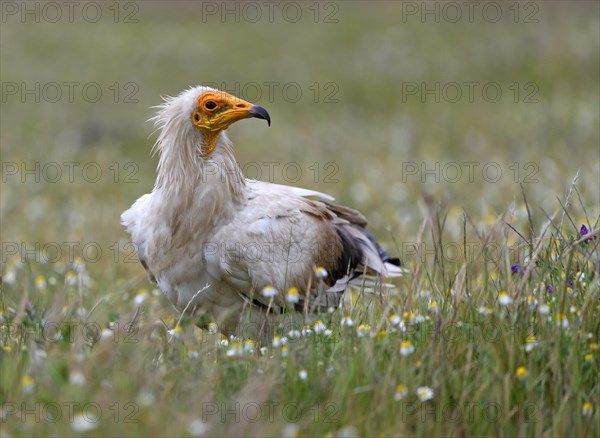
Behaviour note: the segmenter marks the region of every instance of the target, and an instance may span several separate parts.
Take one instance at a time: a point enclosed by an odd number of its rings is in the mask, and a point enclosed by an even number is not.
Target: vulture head
[[[201,93],[198,97],[191,115],[191,122],[204,136],[208,140],[204,147],[203,153],[210,155],[214,149],[216,139],[221,132],[227,129],[230,125],[239,120],[252,117],[266,120],[270,127],[270,116],[266,109],[238,98],[225,92],[210,89]]]
[[[226,92],[202,86],[198,86],[186,90],[174,97],[164,97],[164,103],[156,107],[158,111],[153,120],[157,129],[160,133],[154,148],[160,155],[158,184],[176,187],[178,180],[183,181],[198,171],[199,162],[212,159],[219,142],[228,149],[229,141],[224,131],[234,122],[248,118],[265,119],[270,126],[270,116],[266,109],[236,97]]]

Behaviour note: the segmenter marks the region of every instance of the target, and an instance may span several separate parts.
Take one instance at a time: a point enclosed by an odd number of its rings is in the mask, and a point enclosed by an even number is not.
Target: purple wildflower
[[[553,293],[555,292],[555,288],[551,285],[550,284],[546,285],[546,292],[549,293]]]
[[[25,312],[30,319],[33,319],[35,315],[35,312],[33,304],[30,300],[27,300],[25,303]]]
[[[579,232],[581,238],[582,237],[583,237],[590,233],[589,232],[589,231],[585,224],[582,224],[582,225]],[[590,241],[595,240],[597,236],[593,235],[595,236],[588,237],[585,241],[586,242]]]
[[[511,270],[513,274],[518,274],[522,272],[522,266],[519,264],[515,264],[511,266]]]

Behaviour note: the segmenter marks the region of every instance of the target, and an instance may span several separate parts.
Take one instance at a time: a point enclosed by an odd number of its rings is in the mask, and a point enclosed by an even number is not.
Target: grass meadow
[[[347,436],[590,436],[600,436],[600,149],[600,18],[598,2],[159,2],[18,2],[0,4],[1,154],[0,436]],[[339,310],[310,316],[300,328],[282,324],[278,336],[267,346],[198,329],[190,319],[177,313],[159,290],[149,283],[119,220],[119,214],[153,186],[157,158],[149,154],[156,135],[148,121],[161,98],[197,84],[213,85],[266,107],[272,116],[271,128],[258,121],[241,121],[228,131],[247,177],[317,189],[364,213],[386,251],[401,258],[407,272],[390,291],[351,289]]]

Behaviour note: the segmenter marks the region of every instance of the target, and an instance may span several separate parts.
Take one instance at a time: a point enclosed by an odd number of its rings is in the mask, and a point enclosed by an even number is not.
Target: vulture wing
[[[323,306],[337,306],[342,292],[350,281],[364,274],[380,279],[384,277],[400,276],[403,272],[397,259],[391,259],[376,242],[372,234],[366,229],[367,221],[358,211],[329,203],[330,196],[321,193],[299,188],[261,182],[248,182],[249,189],[246,203],[231,222],[215,233],[212,255],[205,254],[206,267],[212,276],[228,284],[255,304],[268,305],[271,298],[260,295],[262,289],[270,285],[280,292],[274,299],[272,304],[285,307],[285,290],[294,286],[301,292],[301,300],[295,307],[303,307],[304,293],[312,293],[311,303]],[[315,303],[320,283],[315,272],[316,267],[324,268],[327,274],[323,279],[324,291]],[[318,200],[308,199],[308,196],[320,198]]]

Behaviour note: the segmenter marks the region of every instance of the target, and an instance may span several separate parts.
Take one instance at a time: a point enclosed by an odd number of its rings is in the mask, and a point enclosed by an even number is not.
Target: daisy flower
[[[519,366],[516,371],[516,375],[518,379],[523,380],[528,376],[528,372],[525,366]]]
[[[342,326],[350,327],[354,326],[354,321],[348,316],[343,316],[340,322],[341,327]]]
[[[206,422],[203,421],[199,419],[194,419],[189,423],[187,427],[187,431],[190,435],[194,437],[198,437],[202,436],[207,432],[209,428]]]
[[[73,431],[79,433],[83,433],[97,428],[99,424],[99,420],[92,421],[89,416],[81,413],[75,415],[72,420],[71,425]]]
[[[414,316],[413,321],[416,325],[417,324],[424,322],[426,318],[422,315],[418,314]]]
[[[23,375],[21,379],[21,383],[22,389],[25,394],[30,394],[34,392],[35,388],[35,384],[33,378],[29,375]]]
[[[76,286],[78,282],[77,274],[73,271],[67,271],[65,275],[65,284],[68,286]]]
[[[439,312],[438,311],[438,306],[436,301],[431,301],[428,306],[429,310],[435,313]]]
[[[216,334],[218,331],[218,327],[216,323],[214,322],[210,322],[207,327],[207,330],[209,334]]]
[[[85,385],[86,381],[84,374],[80,371],[76,370],[78,371],[73,371],[69,376],[69,383],[73,385],[80,386]]]
[[[315,274],[317,277],[318,278],[322,279],[327,277],[328,276],[328,272],[327,271],[324,267],[320,266],[319,266],[315,268]]]
[[[137,305],[141,305],[144,301],[145,302],[149,295],[146,289],[141,289],[135,297],[134,299],[134,303]]]
[[[416,393],[419,398],[422,402],[432,399],[434,395],[434,393],[432,389],[428,387],[424,386],[425,387],[421,387],[417,388]]]
[[[325,325],[321,320],[319,320],[313,325],[313,329],[315,333],[320,333],[326,330],[327,327]]]
[[[478,312],[479,313],[483,315],[490,315],[493,311],[492,309],[484,306],[480,306],[482,307],[479,307]]]
[[[272,346],[275,348],[278,348],[286,344],[288,339],[284,336],[285,337],[282,337],[275,335],[272,342]]]
[[[400,316],[396,314],[392,314],[389,318],[389,322],[390,322],[392,326],[396,326],[400,324],[401,320],[402,321]]]
[[[293,304],[299,302],[299,298],[300,298],[298,289],[294,287],[292,287],[288,289],[286,296],[286,301]]]
[[[357,335],[360,337],[368,336],[370,333],[370,326],[367,324],[362,324],[357,327]]]
[[[181,326],[178,325],[172,329],[168,331],[169,335],[175,338],[179,338],[180,337],[183,330]]]
[[[536,338],[536,337],[532,335],[527,337],[525,347],[525,351],[528,352],[532,351],[533,349],[539,345],[539,343]]]
[[[408,393],[408,391],[407,387],[403,384],[398,384],[395,389],[394,400],[398,401],[398,400],[405,398]]]
[[[499,304],[506,306],[510,305],[513,301],[511,297],[509,296],[507,292],[504,291],[499,293],[498,300]]]
[[[243,354],[244,350],[244,346],[239,342],[233,342],[227,351],[226,355],[229,357],[236,356],[240,356]]]
[[[415,349],[411,342],[412,341],[404,341],[401,343],[400,350],[400,354],[403,356],[407,356],[413,353]]]
[[[272,286],[266,286],[262,289],[261,294],[263,296],[269,298],[271,298],[277,295],[278,295],[278,293],[276,289]]]
[[[312,334],[314,332],[310,326],[306,325],[307,326],[304,326],[301,332],[302,336],[308,336]]]
[[[248,352],[249,353],[253,353],[254,351],[255,344],[253,340],[249,339],[245,341],[244,347],[244,351]]]
[[[35,279],[35,288],[39,290],[44,289],[47,287],[47,283],[45,277],[42,275],[38,275]]]
[[[568,328],[569,326],[569,322],[565,314],[558,314],[556,318],[557,325],[563,328]]]
[[[74,258],[73,265],[72,265],[74,270],[78,273],[82,273],[86,271],[86,269],[85,262],[83,258],[79,256],[78,256]]]

